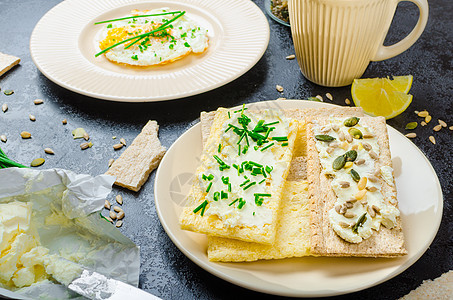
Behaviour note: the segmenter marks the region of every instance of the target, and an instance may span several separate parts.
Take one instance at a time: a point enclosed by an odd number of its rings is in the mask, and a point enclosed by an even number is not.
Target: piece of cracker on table
[[[156,121],[148,121],[140,133],[121,155],[112,165],[105,174],[109,175],[116,176],[115,184],[129,189],[133,191],[139,191],[141,187],[147,180],[151,171],[157,168],[166,150],[166,148],[162,146],[158,138],[158,131],[159,127]]]
[[[11,55],[5,54],[0,52],[0,76],[7,72],[8,71],[13,67],[18,64],[19,64],[20,60],[20,58]]]

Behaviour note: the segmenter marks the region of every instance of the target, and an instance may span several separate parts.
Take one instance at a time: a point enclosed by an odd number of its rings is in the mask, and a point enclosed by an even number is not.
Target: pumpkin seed
[[[375,211],[369,206],[367,207],[367,211],[371,218],[374,218],[376,215]]]
[[[276,85],[276,90],[279,92],[283,92],[284,90],[284,88],[280,85]]]
[[[432,144],[436,144],[436,142],[434,136],[429,136],[429,139]]]
[[[118,150],[122,148],[124,145],[121,143],[113,145],[114,150]]]
[[[339,170],[343,168],[346,162],[346,160],[345,155],[340,155],[342,156],[338,156],[333,162],[332,166],[334,170]]]
[[[321,134],[323,135],[315,135],[315,138],[320,141],[329,142],[335,140],[335,137],[333,137],[329,135]]]
[[[125,215],[124,211],[120,211],[117,215],[117,219],[119,220],[123,219]]]
[[[378,159],[378,155],[372,150],[371,150],[368,152],[370,157],[373,159]]]
[[[355,128],[350,128],[348,131],[351,136],[356,139],[361,139],[363,138],[363,134],[362,133],[359,129]]]
[[[53,150],[50,148],[46,148],[45,147],[44,152],[48,154],[53,154],[51,155],[55,154]]]
[[[351,177],[352,177],[354,181],[359,182],[359,181],[361,178],[358,172],[353,169],[350,170]]]
[[[117,195],[116,198],[116,202],[120,204],[121,206],[123,203],[123,199],[121,195]]]
[[[63,125],[66,125],[67,123],[67,119],[63,119],[62,122]]]
[[[34,122],[35,120],[36,122],[36,117],[33,115],[29,114],[29,119]]]
[[[126,140],[123,138],[121,138],[120,141],[120,143],[124,145],[125,147],[126,145]]]
[[[438,119],[439,124],[443,127],[446,128],[447,127],[447,123],[445,121]]]
[[[8,96],[14,94],[14,90],[11,90],[7,89],[9,90],[4,90],[4,94]]]
[[[123,223],[123,221],[119,220],[118,220],[115,225],[117,228],[121,227]]]
[[[110,168],[112,164],[113,164],[115,160],[114,159],[110,159],[108,163],[108,167]]]
[[[350,187],[350,183],[347,181],[340,181],[339,184],[341,188],[348,188]]]
[[[6,135],[1,135],[0,138],[1,141],[5,143],[7,142],[7,138]]]
[[[77,128],[72,131],[73,139],[75,139],[84,138],[84,134],[87,132],[83,129],[85,128]]]
[[[30,165],[32,166],[30,167],[37,167],[42,165],[43,163],[44,165],[45,159],[43,158],[37,158],[33,160]]]
[[[8,110],[8,106],[5,102],[2,106],[2,111],[5,112]]]
[[[295,59],[296,56],[293,54],[291,55],[286,56],[287,61],[288,60],[292,60]]]
[[[417,127],[418,123],[416,122],[409,122],[411,123],[407,123],[405,127],[405,129],[410,130],[415,129]]]
[[[33,101],[35,105],[38,105],[43,104],[43,100],[41,99],[36,99]]]
[[[20,134],[23,139],[26,139],[31,138],[31,133],[30,133],[26,131],[22,131]]]
[[[113,220],[115,220],[117,218],[117,214],[115,212],[111,211],[109,213],[109,217]]]
[[[439,124],[439,125],[434,126],[433,130],[436,131],[436,132],[441,130],[442,129],[442,125]]]
[[[359,122],[360,118],[356,117],[351,117],[347,119],[343,122],[344,126],[348,127],[352,127],[356,125]]]
[[[365,160],[363,159],[358,159],[360,160],[355,161],[356,165],[361,165],[365,163]]]
[[[107,200],[105,200],[104,207],[109,210],[110,210],[111,206],[110,202]]]
[[[405,135],[406,137],[411,138],[415,138],[417,136],[416,133],[412,132],[413,133],[409,133]]]
[[[343,215],[347,218],[354,218],[356,215],[354,213],[347,211],[349,212],[347,212]]]
[[[367,184],[367,177],[364,177],[360,178],[360,179],[358,183],[358,189],[361,190],[365,189]]]
[[[358,220],[356,224],[352,227],[352,231],[357,234],[358,234],[358,228],[362,226],[365,222],[367,218],[366,217],[366,213],[364,213]]]
[[[345,153],[345,154],[347,161],[352,162],[356,160],[358,153],[357,155],[357,151],[353,150],[350,150]]]
[[[423,111],[417,113],[419,114],[416,114],[420,117],[423,117],[424,118],[428,116],[430,114],[425,110]]]

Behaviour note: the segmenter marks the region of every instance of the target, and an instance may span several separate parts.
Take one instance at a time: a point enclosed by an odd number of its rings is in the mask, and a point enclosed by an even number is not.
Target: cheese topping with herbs
[[[393,185],[393,169],[389,166],[378,167],[377,162],[380,151],[378,141],[371,128],[360,123],[360,119],[355,117],[351,118],[336,118],[332,117],[328,119],[329,124],[325,125],[315,124],[313,128],[322,169],[322,175],[332,178],[331,185],[336,195],[337,200],[333,208],[328,212],[330,222],[335,232],[343,239],[352,243],[359,243],[373,234],[373,229],[378,231],[381,224],[389,228],[395,227],[396,218],[400,213],[395,206],[386,204],[381,187],[381,176],[389,185]]]
[[[272,210],[266,206],[270,198],[279,196],[289,162],[284,155],[288,148],[288,135],[290,131],[289,121],[281,111],[265,110],[261,112],[251,113],[243,109],[238,111],[229,111],[229,119],[223,126],[219,145],[214,145],[216,154],[207,163],[206,173],[200,174],[199,181],[203,190],[207,193],[205,201],[193,211],[205,216],[214,215],[221,219],[225,225],[230,227],[241,226],[256,226],[260,228],[267,224],[272,224]]]

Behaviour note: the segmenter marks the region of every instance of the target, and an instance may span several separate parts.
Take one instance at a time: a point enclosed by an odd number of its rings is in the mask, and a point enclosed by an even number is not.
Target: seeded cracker
[[[8,71],[13,67],[18,64],[19,64],[20,60],[20,58],[11,55],[5,54],[4,54],[0,52],[0,76],[7,72]]]
[[[133,191],[139,191],[141,187],[147,180],[151,171],[155,169],[159,164],[166,150],[161,144],[158,138],[158,125],[156,121],[148,121],[138,136],[134,140],[131,145],[126,148],[119,158],[115,160],[110,168],[105,174],[116,176],[115,184],[129,189]]]

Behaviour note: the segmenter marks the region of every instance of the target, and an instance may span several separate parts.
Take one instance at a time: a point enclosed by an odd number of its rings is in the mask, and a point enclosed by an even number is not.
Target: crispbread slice
[[[7,72],[8,71],[13,67],[18,64],[19,64],[20,60],[20,58],[11,55],[5,54],[0,52],[0,76]]]
[[[232,239],[208,236],[208,258],[212,261],[235,262],[253,261],[261,259],[277,259],[306,256],[310,254],[310,234],[309,221],[310,215],[308,193],[308,181],[303,181],[299,182],[293,181],[291,182],[287,181],[283,188],[281,208],[278,214],[285,217],[279,218],[275,242],[273,245],[267,245],[236,240]]]
[[[334,205],[336,201],[336,197],[331,187],[331,179],[321,174],[322,167],[321,166],[313,131],[313,124],[309,121],[307,128],[307,133],[308,159],[307,168],[311,209],[311,251],[314,255],[331,256],[352,256],[375,257],[391,257],[405,255],[407,252],[404,245],[404,240],[400,218],[397,218],[397,226],[390,230],[383,226],[369,238],[357,244],[348,243],[339,237],[333,230],[329,222],[328,212]],[[362,117],[359,121],[370,127],[378,138],[380,153],[378,164],[382,166],[386,165],[391,166],[391,156],[385,118],[381,117]],[[391,199],[396,193],[395,185],[390,185],[383,180],[381,180],[384,198],[387,203],[397,206],[396,199]],[[320,125],[327,123],[325,119],[315,118]]]
[[[217,149],[223,130],[223,124],[228,121],[228,110],[220,107],[216,112],[214,120],[210,129],[210,133],[203,151],[200,167],[196,171],[195,181],[192,186],[188,199],[187,204],[180,217],[180,224],[182,229],[189,230],[216,236],[233,238],[245,241],[268,244],[272,244],[275,239],[277,217],[283,184],[280,185],[274,189],[267,205],[272,214],[272,220],[271,224],[266,224],[261,228],[246,226],[227,227],[222,220],[215,215],[203,216],[193,213],[194,209],[204,202],[206,192],[200,188],[198,173],[199,174],[206,172],[206,162],[217,153]],[[283,177],[286,178],[288,172],[295,140],[296,139],[298,122],[294,120],[290,122],[290,128],[288,136],[288,143],[282,161],[287,161],[287,165]],[[207,131],[206,127],[204,127],[203,131]]]
[[[141,187],[147,180],[151,171],[155,169],[159,164],[166,150],[161,144],[158,138],[158,129],[159,127],[156,121],[148,121],[141,132],[113,164],[105,174],[109,175],[116,176],[115,184],[129,189],[133,191],[139,191]]]

